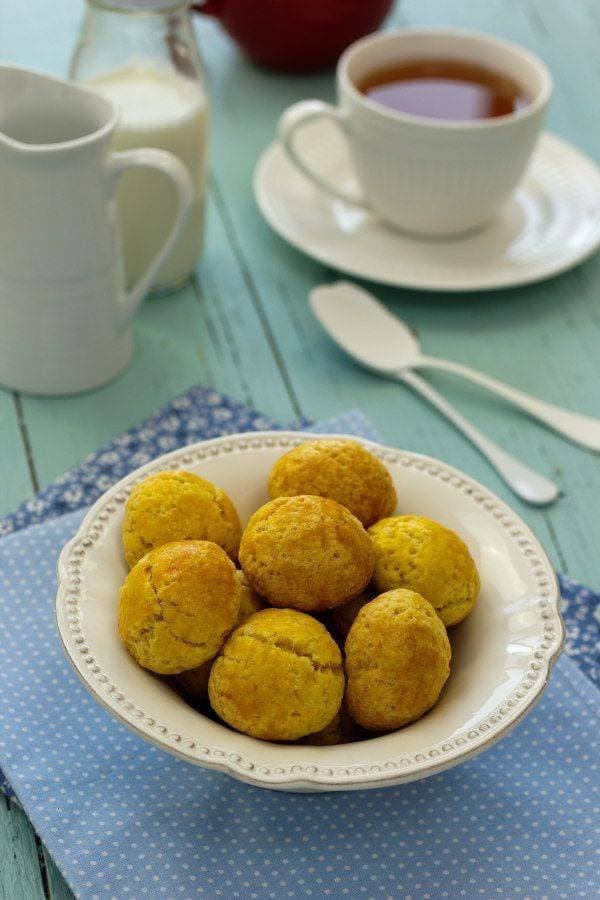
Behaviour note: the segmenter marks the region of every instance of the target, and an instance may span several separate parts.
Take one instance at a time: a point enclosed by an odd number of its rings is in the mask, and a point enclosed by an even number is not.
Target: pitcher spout
[[[19,153],[45,152],[54,151],[87,140],[98,140],[100,132],[110,133],[116,122],[116,113],[110,102],[87,89],[68,81],[50,76],[21,66],[1,63],[0,68],[0,147]]]

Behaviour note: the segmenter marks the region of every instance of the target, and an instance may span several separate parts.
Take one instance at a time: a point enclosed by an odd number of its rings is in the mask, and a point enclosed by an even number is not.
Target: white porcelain
[[[487,224],[520,182],[540,133],[552,91],[552,79],[545,65],[525,49],[497,38],[475,32],[449,29],[401,29],[362,38],[345,51],[337,66],[338,107],[315,100],[303,101],[290,107],[280,119],[279,134],[284,149],[298,169],[333,196],[375,212],[393,226],[419,235],[440,236],[461,234]],[[368,98],[357,87],[369,74],[413,58],[455,59],[481,65],[518,82],[531,101],[516,113],[484,120],[456,121],[427,118],[394,111]],[[347,142],[360,189],[349,191],[319,172],[296,144],[296,133],[309,122],[325,117],[337,123]]]
[[[317,319],[333,340],[361,365],[388,378],[405,383],[426,399],[447,418],[471,441],[496,470],[515,494],[527,503],[538,506],[548,505],[559,497],[560,491],[556,484],[501,448],[480,431],[436,390],[413,370],[427,364],[428,358],[421,355],[418,340],[406,325],[368,292],[348,282],[338,282],[332,285],[319,286],[310,292],[310,305]]]
[[[397,287],[448,292],[483,291],[529,284],[561,273],[588,258],[600,246],[600,170],[594,162],[569,144],[547,133],[541,137],[528,170],[516,192],[486,228],[461,238],[440,240],[413,237],[385,226],[380,218],[328,195],[303,176],[288,158],[278,142],[267,147],[255,168],[254,193],[260,210],[273,229],[295,247],[329,267],[354,276]],[[316,121],[299,131],[295,140],[301,151],[321,173],[346,190],[354,188],[355,180],[347,149],[337,129],[328,122]]]
[[[72,393],[93,388],[113,378],[129,361],[132,350],[130,323],[155,275],[177,239],[191,203],[191,182],[185,166],[169,152],[145,148],[110,154],[109,147],[118,118],[112,104],[88,89],[14,65],[0,65],[0,193],[2,205],[0,236],[0,384],[23,391],[44,394]],[[136,167],[157,169],[172,181],[178,200],[178,213],[170,234],[142,276],[128,292],[124,291],[120,242],[117,231],[114,195],[121,172]]]
[[[595,451],[600,451],[600,419],[568,410],[546,402],[460,363],[426,355],[422,351],[417,337],[401,319],[393,314],[369,292],[353,283],[341,281],[331,285],[320,285],[310,292],[310,302],[312,310],[331,336],[352,356],[368,368],[393,376],[406,369],[436,369],[456,375],[472,382],[497,395],[575,443]]]
[[[416,454],[363,442],[386,463],[398,492],[400,511],[427,514],[457,530],[468,543],[482,577],[482,592],[472,616],[451,631],[453,656],[451,676],[439,702],[425,717],[395,733],[352,744],[329,747],[275,744],[256,740],[203,717],[172,692],[164,682],[136,664],[120,642],[116,629],[118,589],[127,572],[119,539],[124,504],[134,483],[160,469],[187,469],[214,481],[231,495],[243,520],[268,499],[266,484],[271,464],[286,450],[312,436],[289,432],[268,432],[227,436],[174,451],[135,471],[103,495],[86,516],[78,532],[62,551],[58,566],[57,621],[66,652],[88,689],[103,706],[140,736],[188,761],[224,772],[255,786],[292,791],[344,790],[392,785],[431,775],[473,757],[507,734],[532,707],[544,689],[564,639],[557,583],[551,564],[533,534],[512,510],[488,490],[446,464]]]

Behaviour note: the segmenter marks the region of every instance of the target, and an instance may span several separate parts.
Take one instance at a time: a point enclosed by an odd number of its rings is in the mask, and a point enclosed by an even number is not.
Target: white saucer
[[[294,246],[323,263],[348,274],[386,284],[424,290],[449,291],[482,291],[525,284],[551,277],[580,263],[600,246],[600,169],[577,149],[553,135],[544,134],[521,187],[492,224],[480,231],[457,239],[419,239],[390,229],[374,216],[324,194],[293,167],[276,141],[260,157],[254,174],[254,192],[260,210],[273,229]],[[350,162],[343,139],[332,124],[322,121],[309,124],[298,133],[297,141],[304,156],[330,180],[348,189],[355,185]]]

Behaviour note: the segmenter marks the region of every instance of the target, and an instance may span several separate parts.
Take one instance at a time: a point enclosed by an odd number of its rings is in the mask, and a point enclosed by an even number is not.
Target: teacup
[[[341,56],[337,68],[338,107],[316,100],[301,101],[286,110],[279,123],[279,136],[289,157],[304,174],[327,193],[346,202],[369,209],[397,228],[425,236],[457,235],[485,225],[515,190],[525,171],[542,128],[552,89],[551,75],[542,61],[518,45],[479,33],[449,29],[412,30],[404,29],[369,36],[356,42]],[[428,118],[393,110],[370,99],[357,88],[371,73],[414,59],[454,59],[481,66],[518,83],[530,100],[527,104],[513,113],[494,118],[460,121]],[[346,136],[361,195],[353,195],[328,182],[299,155],[293,139],[297,129],[321,116],[334,121]]]

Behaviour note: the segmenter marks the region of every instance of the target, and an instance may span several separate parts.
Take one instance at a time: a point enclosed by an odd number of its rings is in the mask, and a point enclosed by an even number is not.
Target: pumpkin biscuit
[[[380,595],[361,609],[349,632],[345,646],[347,684],[346,701],[351,716],[363,727],[376,731],[385,731],[397,729],[419,718],[435,703],[448,677],[451,651],[445,627],[429,602],[413,591],[398,589]]]
[[[214,711],[227,723],[237,730],[257,738],[274,741],[293,741],[322,729],[334,718],[341,705],[344,689],[341,652],[323,625],[310,616],[290,609],[266,609],[252,616],[232,633],[212,667],[209,680],[209,699]]]
[[[320,731],[302,738],[299,743],[316,746],[331,746],[363,740],[372,736],[352,719],[344,702],[343,701],[340,709],[332,721]]]
[[[465,543],[455,532],[428,518],[412,515],[385,518],[369,529],[375,555],[373,583],[377,591],[388,591],[397,588],[405,588],[418,592],[431,603],[445,625],[450,626],[459,622],[471,612],[479,593],[480,581],[476,566]]]
[[[316,495],[335,500],[353,513],[366,528],[383,517],[391,515],[395,511],[397,499],[391,476],[385,466],[370,452],[357,441],[342,439],[307,440],[286,453],[276,461],[271,470],[268,483],[270,497],[305,495]]]
[[[237,576],[240,587],[240,612],[237,625],[242,624],[245,620],[255,613],[260,611],[265,608],[265,604],[261,598],[252,587],[244,574],[242,570],[237,570]]]
[[[131,567],[148,552],[168,542],[186,540],[209,540],[223,548],[232,559],[236,560],[241,532],[239,517],[233,504],[225,492],[210,482],[194,474],[183,471],[172,472],[168,471],[150,476],[134,487],[126,504],[122,533],[123,546],[127,561]]]
[[[211,670],[215,657],[211,658],[199,666],[188,670],[183,671],[173,676],[172,684],[179,692],[184,694],[186,699],[193,705],[201,704],[208,698],[208,683]]]
[[[364,591],[348,603],[337,607],[327,614],[327,624],[335,634],[345,641],[349,631],[359,612],[373,597],[372,592]]]
[[[259,509],[251,518],[242,536],[240,547],[240,563],[249,583],[270,605],[309,611],[323,611],[347,602],[361,592],[370,580],[373,566],[373,552],[369,538],[361,524],[347,509],[334,501],[316,496],[277,497]]]
[[[147,554],[130,571],[120,591],[118,618],[119,634],[131,655],[144,667],[160,674],[173,674],[200,666],[215,655],[238,620],[240,609],[240,586],[234,565],[221,548],[207,541],[183,541],[166,544]]]

